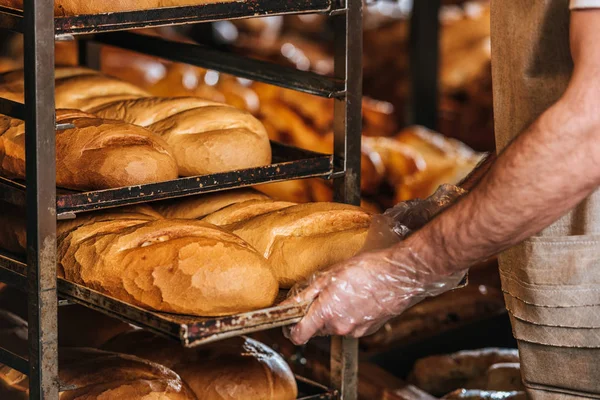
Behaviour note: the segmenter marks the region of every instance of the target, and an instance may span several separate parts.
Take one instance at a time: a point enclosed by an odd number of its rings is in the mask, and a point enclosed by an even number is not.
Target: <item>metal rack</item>
[[[268,182],[317,176],[333,179],[335,201],[360,204],[360,157],[362,90],[362,0],[235,0],[195,6],[54,18],[53,0],[24,0],[24,11],[0,7],[0,28],[23,33],[25,42],[25,105],[0,98],[0,113],[25,120],[27,129],[26,142],[26,179],[24,183],[0,179],[0,198],[11,203],[25,205],[27,213],[27,257],[23,259],[7,253],[0,253],[0,280],[27,290],[29,314],[29,356],[27,360],[0,348],[0,362],[29,375],[31,399],[58,400],[57,317],[58,297],[78,303],[181,341],[188,346],[295,322],[303,315],[299,307],[275,308],[224,318],[203,318],[179,317],[146,311],[56,277],[56,218],[73,218],[79,212],[147,201],[184,196]],[[112,33],[93,37],[97,41],[209,68],[255,80],[334,99],[334,155],[323,155],[273,144],[274,163],[270,166],[207,176],[180,179],[156,184],[84,193],[62,192],[56,190],[55,130],[70,127],[55,124],[54,77],[54,40],[71,40],[75,35],[104,33],[139,28],[185,24],[229,19],[308,12],[328,13],[335,28],[335,77],[328,78],[200,47],[141,37],[130,33]],[[299,380],[307,398],[331,398],[356,399],[358,355],[358,343],[356,339],[333,338],[331,349],[331,384],[333,391]],[[85,40],[79,57],[89,66],[99,66],[99,56],[92,41]]]

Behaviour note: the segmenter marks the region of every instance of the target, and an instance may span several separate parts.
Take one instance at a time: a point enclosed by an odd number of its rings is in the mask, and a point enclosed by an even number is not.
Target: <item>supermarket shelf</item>
[[[90,289],[86,287],[58,278],[57,282],[58,294],[62,298],[87,307],[177,341],[188,348],[228,338],[292,324],[299,321],[304,314],[303,306],[295,305],[283,307],[276,306],[269,308],[230,316],[205,318],[148,311]],[[0,251],[0,279],[8,278],[14,281],[21,281],[26,284],[26,264],[22,257],[17,257]],[[286,293],[282,291],[276,304],[285,299]]]
[[[126,32],[119,32],[98,36],[93,40],[101,43],[158,57],[210,69],[248,79],[276,85],[290,89],[330,98],[343,96],[345,92],[345,83],[341,80],[319,75],[312,72],[304,71],[242,56],[194,44],[175,42],[156,37]]]
[[[292,1],[270,0],[255,0],[249,1],[237,0],[211,3],[194,6],[172,7],[146,10],[60,17],[55,17],[55,32],[57,36],[66,35],[76,35],[163,26],[180,25],[201,22],[206,22],[275,15],[307,13],[322,13],[342,9],[337,0],[300,0]],[[8,8],[0,7],[0,27],[18,32],[23,32],[23,11]]]
[[[339,399],[339,395],[337,391],[328,389],[328,388],[320,384],[303,377],[296,375],[296,383],[297,381],[299,395],[298,400],[335,400]]]
[[[331,155],[324,155],[272,142],[273,163],[266,166],[202,176],[182,178],[170,181],[120,188],[86,192],[59,191],[57,195],[57,219],[65,219],[72,218],[78,213],[171,198],[181,197],[191,195],[278,181],[330,175],[333,171],[333,160]],[[12,204],[25,205],[25,185],[5,178],[0,178],[0,199]]]

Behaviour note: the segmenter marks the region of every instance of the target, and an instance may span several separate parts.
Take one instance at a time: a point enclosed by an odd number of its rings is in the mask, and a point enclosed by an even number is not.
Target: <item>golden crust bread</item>
[[[239,189],[197,196],[188,197],[171,201],[162,202],[155,206],[159,213],[166,218],[189,219],[200,219],[206,216],[231,205],[251,200],[269,200],[269,197],[259,192],[252,189]]]
[[[148,97],[131,100],[116,101],[93,109],[93,113],[103,118],[116,119],[145,126],[151,131],[160,136],[170,145],[177,161],[180,175],[185,176],[202,175],[268,165],[271,161],[271,149],[267,133],[262,123],[249,113],[230,106],[196,98],[170,98]]]
[[[275,300],[278,290],[277,282],[267,262],[243,240],[210,224],[191,220],[158,220],[126,227],[122,226],[123,221],[105,221],[82,226],[70,232],[59,245],[59,270],[65,278],[116,298],[150,310],[202,316],[216,316],[233,314],[271,306]]]
[[[290,207],[254,218],[247,221],[232,225],[229,229],[250,244],[269,261],[281,287],[288,288],[307,278],[314,273],[353,256],[363,246],[370,223],[371,215],[357,207],[334,203],[309,203]]]
[[[213,213],[202,219],[202,221],[219,226],[225,226],[246,221],[255,217],[296,205],[295,203],[272,200],[250,200],[234,204]]]
[[[56,121],[75,124],[75,128],[56,132],[57,185],[66,188],[82,190],[95,190],[143,184],[175,179],[178,177],[177,166],[166,143],[144,128],[118,121],[105,120],[77,111],[67,110],[63,111],[59,110]],[[0,172],[9,178],[25,179],[25,125],[23,121],[0,115]]]
[[[221,400],[225,398],[229,400],[292,400],[297,398],[297,389],[294,377],[289,367],[280,355],[265,345],[250,338],[238,337],[191,349],[184,348],[178,344],[145,331],[138,330],[120,335],[102,346],[105,350],[126,353],[164,365],[179,374],[187,385],[192,389],[200,400]]]
[[[55,16],[68,16],[93,14],[132,11],[168,7],[186,6],[207,4],[219,2],[231,2],[235,0],[135,0],[116,0],[96,2],[87,0],[55,0],[54,11]],[[23,9],[23,0],[0,0],[0,5],[21,10]]]

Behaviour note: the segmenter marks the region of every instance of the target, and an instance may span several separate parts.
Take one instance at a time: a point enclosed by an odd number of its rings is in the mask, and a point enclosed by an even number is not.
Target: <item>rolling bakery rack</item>
[[[54,0],[24,0],[24,11],[0,7],[0,28],[23,33],[25,46],[25,105],[0,98],[0,113],[26,121],[26,181],[22,183],[0,178],[0,199],[27,208],[27,254],[25,259],[4,252],[0,253],[0,280],[27,291],[29,314],[29,359],[22,358],[0,347],[0,362],[30,376],[30,399],[57,400],[60,387],[57,357],[57,307],[77,303],[174,339],[189,347],[297,322],[304,313],[300,307],[278,307],[222,318],[199,318],[150,312],[56,277],[56,220],[76,218],[77,213],[124,205],[210,192],[263,183],[311,177],[333,178],[336,201],[354,204],[360,203],[360,157],[362,74],[362,0],[220,0],[204,5],[66,17],[53,17]],[[98,43],[108,44],[172,60],[191,64],[316,95],[335,99],[334,155],[324,155],[273,143],[273,164],[263,167],[131,187],[81,193],[56,189],[55,130],[68,129],[68,124],[57,125],[55,119],[54,80],[54,44],[56,40],[72,40],[79,35],[85,35],[80,42],[80,62],[91,67],[99,67]],[[335,77],[324,77],[194,45],[171,42],[122,31],[133,29],[293,13],[324,13],[329,15],[335,27]],[[305,399],[330,398],[356,399],[358,345],[355,339],[333,338],[331,352],[331,390],[301,378],[297,381]]]

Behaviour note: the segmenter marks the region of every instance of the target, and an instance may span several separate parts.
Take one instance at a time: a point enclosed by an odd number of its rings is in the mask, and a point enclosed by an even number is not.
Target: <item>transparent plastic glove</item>
[[[308,308],[306,315],[297,325],[286,331],[286,336],[297,344],[304,344],[314,335],[335,335],[361,337],[375,332],[388,320],[427,297],[441,294],[458,286],[467,271],[446,275],[438,272],[406,244],[400,243],[408,234],[424,225],[428,220],[447,207],[464,192],[456,187],[444,186],[428,199],[402,203],[373,220],[364,251],[359,255],[311,277],[308,282],[293,289],[287,302],[304,303]]]

